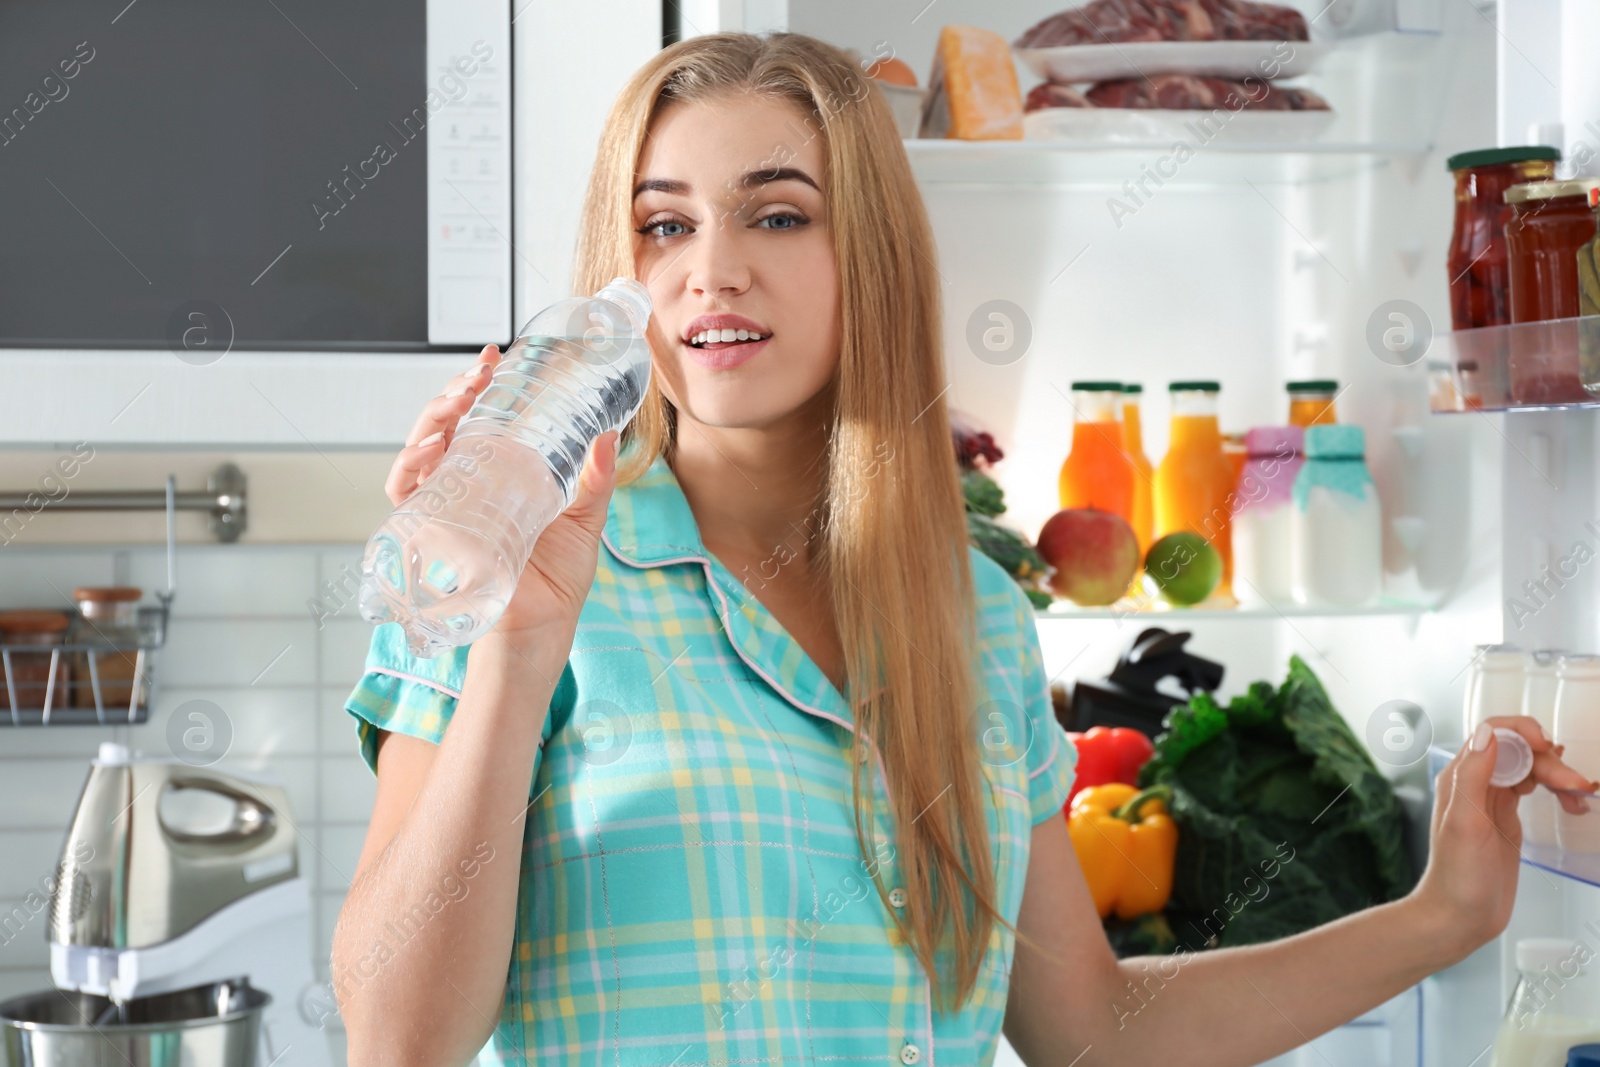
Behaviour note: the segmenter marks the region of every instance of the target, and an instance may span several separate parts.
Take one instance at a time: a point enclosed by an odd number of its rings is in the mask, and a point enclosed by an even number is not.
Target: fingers
[[[412,494],[424,478],[437,466],[447,447],[444,431],[437,431],[414,445],[407,446],[399,452],[385,483],[385,492],[392,503],[398,505]]]
[[[1530,716],[1515,715],[1513,716],[1491,716],[1485,720],[1491,730],[1495,728],[1504,728],[1513,730],[1521,734],[1528,742],[1532,751],[1537,754],[1552,748],[1553,744],[1545,735],[1537,720]]]
[[[588,458],[580,475],[578,488],[574,501],[563,517],[573,520],[593,537],[598,538],[605,523],[610,495],[615,483],[616,450],[621,438],[619,431],[609,431],[597,438],[591,447]]]
[[[1589,813],[1591,809],[1588,801],[1581,797],[1568,793],[1555,793],[1556,797],[1564,810],[1570,814],[1577,815],[1583,815]]]
[[[486,345],[470,368],[448,381],[439,395],[429,401],[419,414],[406,440],[407,445],[415,444],[439,430],[445,430],[448,435],[462,414],[466,412],[489,379],[494,365],[501,358],[497,346]]]
[[[440,394],[426,403],[406,438],[406,445],[397,456],[385,483],[385,492],[392,503],[398,505],[412,494],[418,486],[437,466],[449,445],[457,425],[490,380],[493,368],[500,358],[498,347],[492,344],[484,347],[470,368],[451,379]]]

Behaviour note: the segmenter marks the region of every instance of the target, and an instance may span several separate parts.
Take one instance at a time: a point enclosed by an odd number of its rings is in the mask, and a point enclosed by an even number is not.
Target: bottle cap
[[[1130,394],[1141,394],[1143,391],[1143,385],[1140,383],[1123,383],[1122,388],[1122,392]]]
[[[1560,968],[1575,960],[1580,950],[1579,944],[1571,939],[1541,937],[1520,939],[1516,942],[1515,957],[1517,970],[1524,972],[1533,972],[1544,966]]]
[[[1304,429],[1294,424],[1285,426],[1261,426],[1252,428],[1245,434],[1246,450],[1250,456],[1263,456],[1284,455],[1303,452],[1304,444]]]
[[[1333,379],[1309,379],[1305,380],[1291,380],[1286,383],[1286,391],[1292,394],[1301,393],[1336,393],[1338,389],[1338,382]]]
[[[1071,390],[1077,391],[1122,392],[1124,387],[1122,382],[1102,380],[1074,380],[1071,384]]]
[[[1589,1043],[1568,1048],[1566,1063],[1567,1067],[1600,1067],[1600,1044]]]
[[[1489,784],[1498,787],[1507,787],[1515,785],[1524,780],[1533,769],[1534,759],[1530,745],[1521,734],[1508,728],[1496,727],[1493,732],[1498,742],[1495,766]]]
[[[1364,454],[1364,429],[1357,424],[1316,424],[1305,429],[1305,452],[1308,458],[1340,459],[1361,459]]]
[[[1180,380],[1169,382],[1169,392],[1188,391],[1210,392],[1214,393],[1220,391],[1220,383],[1214,380]]]

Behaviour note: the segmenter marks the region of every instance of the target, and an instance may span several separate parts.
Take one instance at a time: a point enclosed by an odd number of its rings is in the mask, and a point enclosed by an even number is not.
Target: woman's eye
[[[679,220],[662,220],[657,222],[650,223],[640,228],[639,232],[644,235],[657,237],[676,236],[679,234],[667,234],[658,232],[663,226],[683,226]]]
[[[802,216],[795,213],[781,212],[762,218],[759,222],[764,223],[776,220],[788,220],[789,224],[771,228],[784,229],[796,228],[808,221]]]

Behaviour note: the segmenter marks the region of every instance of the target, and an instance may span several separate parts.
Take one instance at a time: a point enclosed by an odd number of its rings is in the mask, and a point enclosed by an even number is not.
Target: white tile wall
[[[361,672],[371,628],[354,609],[352,578],[362,545],[179,545],[176,589],[168,640],[157,661],[158,693],[148,723],[133,727],[0,727],[0,999],[51,987],[42,913],[31,912],[27,896],[53,868],[90,759],[101,741],[113,740],[150,753],[169,753],[168,727],[186,702],[203,701],[220,710],[231,735],[226,755],[215,766],[275,774],[286,787],[300,841],[300,867],[311,881],[314,970],[325,981],[333,926],[361,849],[374,798],[375,780],[358,755],[353,721],[342,704]],[[52,547],[0,546],[0,607],[69,606],[72,587],[87,584],[134,584],[152,592],[167,585],[164,549],[81,546]]]

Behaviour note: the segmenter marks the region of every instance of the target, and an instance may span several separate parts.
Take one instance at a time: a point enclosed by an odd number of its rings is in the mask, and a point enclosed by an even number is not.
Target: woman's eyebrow
[[[735,184],[738,189],[749,189],[776,182],[789,180],[802,182],[821,193],[820,186],[805,172],[797,168],[779,167],[768,170],[750,171],[741,176]],[[688,195],[692,189],[690,184],[681,180],[665,178],[642,179],[636,186],[633,193],[634,198],[646,191],[656,191],[676,195]]]

